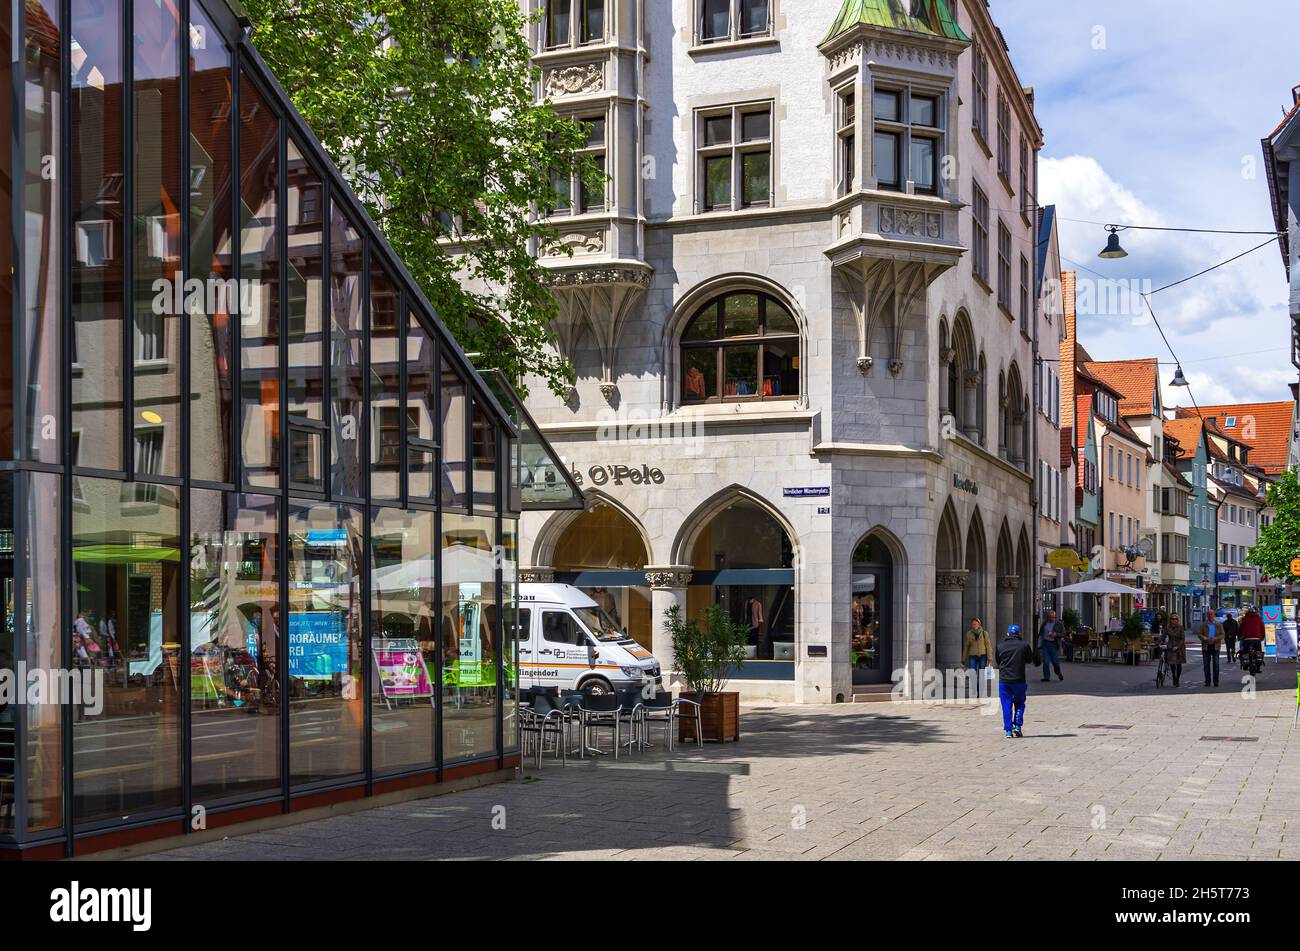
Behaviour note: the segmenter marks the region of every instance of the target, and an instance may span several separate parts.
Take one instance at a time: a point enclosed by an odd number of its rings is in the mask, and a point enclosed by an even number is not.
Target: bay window
[[[605,36],[605,0],[545,0],[545,48],[550,49],[603,42]]]
[[[873,172],[879,189],[905,191],[909,181],[916,193],[938,194],[939,165],[942,148],[943,126],[941,115],[941,96],[912,91],[908,86],[896,89],[877,87],[873,94]]]

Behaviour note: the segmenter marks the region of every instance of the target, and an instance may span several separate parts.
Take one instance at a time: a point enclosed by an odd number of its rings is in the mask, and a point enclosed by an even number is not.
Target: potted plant
[[[747,629],[735,623],[720,606],[714,605],[704,611],[702,624],[695,619],[684,620],[677,605],[669,609],[665,617],[671,637],[677,670],[688,688],[681,697],[700,703],[700,726],[703,740],[719,742],[739,739],[739,693],[725,691],[727,680],[744,664],[747,642]],[[696,739],[694,720],[679,720],[679,738],[683,741]]]
[[[1119,637],[1124,640],[1126,647],[1126,662],[1133,665],[1136,660],[1136,653],[1135,645],[1147,631],[1142,615],[1138,613],[1133,613],[1125,619],[1123,625],[1118,633]]]

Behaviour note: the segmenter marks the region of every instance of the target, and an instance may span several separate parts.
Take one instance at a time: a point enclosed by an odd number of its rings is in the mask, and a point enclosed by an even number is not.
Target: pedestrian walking
[[[1165,627],[1166,643],[1165,653],[1167,663],[1171,673],[1173,686],[1177,688],[1180,684],[1183,667],[1186,663],[1186,633],[1179,614],[1171,614]]]
[[[1064,681],[1060,663],[1060,642],[1064,635],[1064,630],[1054,610],[1049,610],[1039,630],[1039,645],[1042,652],[1043,682],[1049,682],[1051,678],[1050,671],[1054,669],[1059,681]]]
[[[1236,646],[1240,634],[1239,625],[1233,613],[1227,613],[1223,622],[1224,644],[1226,648],[1226,658],[1229,663],[1235,662],[1237,658],[1236,653]]]
[[[1022,737],[1028,686],[1026,672],[1027,667],[1032,666],[1032,647],[1023,640],[1019,626],[1013,625],[1007,629],[1006,638],[998,645],[996,653],[999,671],[999,690],[1003,715],[1004,734],[1007,738]]]
[[[963,664],[975,681],[976,697],[986,696],[985,681],[986,677],[985,673],[992,655],[989,633],[983,626],[980,618],[971,618],[970,627],[963,638],[962,657]]]
[[[1219,686],[1219,656],[1224,637],[1223,631],[1213,614],[1209,614],[1206,620],[1202,622],[1197,631],[1202,653],[1205,687]]]

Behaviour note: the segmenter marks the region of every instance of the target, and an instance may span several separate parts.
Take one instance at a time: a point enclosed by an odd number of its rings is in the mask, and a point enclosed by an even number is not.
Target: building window
[[[796,320],[785,307],[769,296],[756,293],[734,293],[711,301],[701,308],[683,332],[681,344],[682,396],[685,403],[792,399],[800,394],[800,336]]]
[[[916,193],[937,194],[942,140],[941,97],[914,91],[905,87],[898,89],[876,88],[873,94],[873,170],[879,189],[905,191],[909,181]]]
[[[1028,336],[1030,328],[1030,267],[1028,259],[1023,254],[1020,258],[1020,277],[1019,300],[1020,330]],[[1010,242],[1010,236],[1009,231],[1007,235],[1008,247]],[[1051,413],[1049,408],[1049,419]]]
[[[1023,215],[1028,218],[1032,209],[1032,205],[1029,186],[1029,152],[1026,138],[1022,132],[1019,138],[1019,148],[1020,166],[1019,173],[1021,204],[1021,210]]]
[[[838,178],[838,194],[843,195],[853,191],[856,186],[857,163],[856,158],[857,147],[856,134],[856,91],[854,86],[850,85],[840,91],[837,98]]]
[[[998,287],[997,294],[998,304],[1010,315],[1013,304],[1012,297],[1011,234],[1003,222],[999,221],[998,226]]]
[[[972,127],[987,143],[988,137],[988,61],[979,45],[974,45],[972,49],[972,78],[974,99],[972,109]]]
[[[698,39],[700,43],[713,43],[746,39],[771,34],[770,0],[699,0]]]
[[[605,37],[605,0],[546,0],[546,49],[602,42]]]
[[[556,204],[553,214],[561,215],[601,213],[607,209],[605,176],[607,167],[607,120],[604,114],[574,117],[585,133],[585,142],[577,154],[590,158],[596,166],[601,177],[600,188],[594,188],[579,172],[577,166],[551,170],[552,187],[556,196]]]
[[[700,112],[697,119],[697,144],[698,208],[703,211],[731,210],[753,207],[769,207],[772,203],[772,103],[757,104]]]
[[[973,274],[987,286],[989,282],[989,202],[987,196],[976,183],[973,187],[973,239],[972,258]]]
[[[1011,153],[1010,110],[1009,101],[1005,94],[999,93],[997,111],[998,129],[997,157],[999,174],[1010,187],[1011,169]]]

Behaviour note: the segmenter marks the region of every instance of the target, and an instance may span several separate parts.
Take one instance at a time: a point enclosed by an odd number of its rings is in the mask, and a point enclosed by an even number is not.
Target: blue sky
[[[1038,119],[1046,132],[1039,200],[1056,204],[1061,218],[1198,228],[1273,230],[1260,141],[1279,124],[1300,76],[1300,57],[1295,56],[1296,0],[1257,0],[1249,4],[1219,0],[1052,0],[991,0],[991,9],[1008,42],[1021,82],[1036,89]],[[1181,287],[1154,295],[1151,302],[1185,368],[1198,403],[1290,399],[1287,385],[1297,377],[1290,365],[1286,282],[1280,252],[1273,246]],[[1063,221],[1061,227],[1063,267],[1077,269],[1081,282],[1098,278],[1149,281],[1154,289],[1188,276],[1267,240],[1267,236],[1209,236],[1132,232],[1121,235],[1129,258],[1106,262],[1095,257],[1107,238],[1101,226]],[[1080,314],[1080,339],[1097,360],[1152,356],[1171,359],[1150,319],[1125,315]]]

